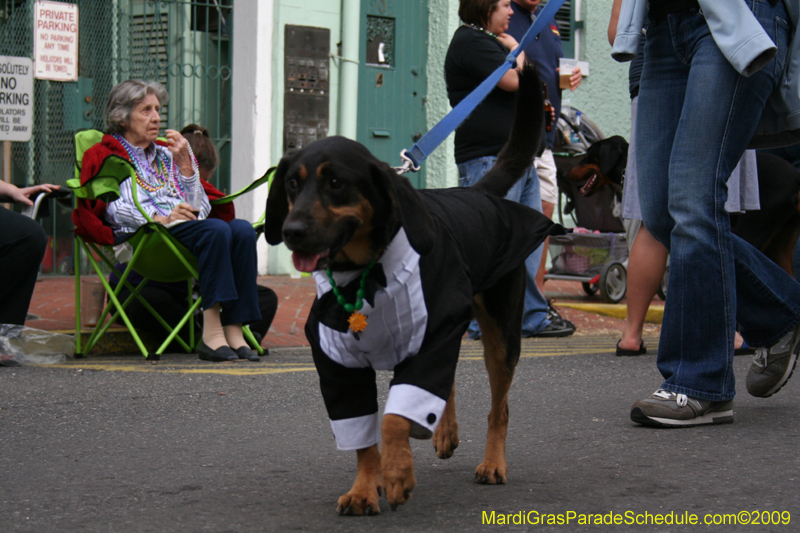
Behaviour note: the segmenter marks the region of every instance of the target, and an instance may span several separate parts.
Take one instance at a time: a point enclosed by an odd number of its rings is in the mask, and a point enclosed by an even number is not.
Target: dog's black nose
[[[302,241],[306,236],[308,232],[308,225],[302,221],[295,220],[293,221],[287,221],[283,227],[283,233],[284,241],[288,243]]]

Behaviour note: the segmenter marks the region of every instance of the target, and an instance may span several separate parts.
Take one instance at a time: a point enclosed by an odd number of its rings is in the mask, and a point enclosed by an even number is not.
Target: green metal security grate
[[[79,80],[75,82],[34,81],[33,139],[25,143],[12,143],[12,175],[14,184],[23,185],[48,182],[62,184],[71,177],[73,168],[72,137],[76,130],[86,128],[103,129],[103,108],[109,91],[117,83],[129,78],[156,79],[167,87],[171,98],[162,115],[162,125],[176,130],[193,122],[207,127],[220,155],[220,166],[213,180],[216,186],[227,193],[230,187],[230,156],[232,57],[231,40],[233,0],[73,0],[79,11]],[[0,0],[0,55],[34,58],[34,0]],[[64,271],[70,262],[59,260],[66,246],[71,248],[71,222],[69,206],[54,206],[56,215],[45,225],[54,247],[52,264],[43,265],[44,271]]]

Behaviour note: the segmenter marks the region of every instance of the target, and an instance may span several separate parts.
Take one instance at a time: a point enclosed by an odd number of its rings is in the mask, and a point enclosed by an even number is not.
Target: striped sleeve
[[[120,185],[120,198],[108,204],[106,215],[106,219],[111,225],[115,232],[129,233],[133,232],[148,222],[137,208],[133,199],[132,190],[133,179],[126,179]],[[141,189],[136,192],[140,200],[140,204],[152,219],[154,215],[158,214],[151,202],[142,202],[143,195]]]

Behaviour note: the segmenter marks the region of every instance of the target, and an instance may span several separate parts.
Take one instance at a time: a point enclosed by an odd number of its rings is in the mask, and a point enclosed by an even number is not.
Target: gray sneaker
[[[716,402],[692,398],[685,395],[659,389],[648,398],[638,401],[633,406],[631,412],[631,420],[637,423],[654,427],[691,427],[699,425],[733,423],[732,400]]]
[[[789,332],[774,345],[768,348],[757,348],[753,361],[746,379],[746,387],[751,396],[766,398],[778,392],[790,378],[796,365],[797,357],[800,350],[800,324],[794,330]]]

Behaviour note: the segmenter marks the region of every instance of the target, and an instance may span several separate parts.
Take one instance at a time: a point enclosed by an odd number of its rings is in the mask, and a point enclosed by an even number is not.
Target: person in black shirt
[[[506,33],[512,13],[511,0],[460,0],[459,15],[464,24],[456,30],[450,43],[445,62],[445,78],[450,104],[454,107],[505,61],[508,54],[519,46],[518,41]],[[493,165],[500,150],[508,139],[514,115],[515,93],[520,85],[518,71],[525,62],[525,53],[518,55],[516,68],[510,69],[499,81],[496,88],[485,98],[456,130],[455,141],[455,157],[459,170],[460,186],[468,186],[478,181]],[[541,246],[526,259],[527,281],[522,331],[524,337],[541,336],[556,337],[570,335],[575,329],[564,322],[552,322],[547,318],[548,304],[535,283],[542,252]],[[533,165],[509,192],[506,198],[521,203],[541,212],[542,208],[539,178]],[[480,330],[474,320],[469,326],[469,338],[474,339],[480,338]]]

